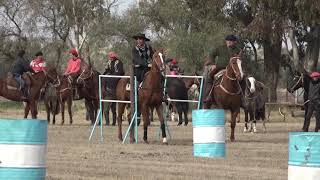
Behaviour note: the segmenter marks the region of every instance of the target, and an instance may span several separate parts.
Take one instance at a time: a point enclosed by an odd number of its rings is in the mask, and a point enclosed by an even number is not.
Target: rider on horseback
[[[237,45],[237,37],[234,35],[227,35],[225,38],[225,45],[219,47],[213,50],[210,54],[210,58],[207,58],[204,65],[205,65],[204,70],[203,76],[206,83],[206,84],[210,84],[210,86],[214,83],[214,76],[220,71],[224,69],[225,69],[229,62],[231,57],[232,57],[236,54],[239,54],[241,50]],[[211,90],[211,88],[209,87],[205,88],[205,96],[203,96],[208,98],[204,101],[207,102],[211,102],[212,100],[210,95],[209,94]],[[212,71],[211,75],[208,74]]]
[[[32,72],[32,70],[29,65],[28,61],[24,58],[25,52],[24,50],[20,50],[18,53],[16,60],[13,63],[10,71],[12,74],[14,78],[18,83],[19,85],[19,89],[21,90],[24,97],[21,98],[25,100],[28,95],[28,89],[26,86],[26,82],[23,80],[22,75],[26,72]]]
[[[140,84],[143,80],[145,73],[150,69],[152,62],[153,50],[151,46],[145,43],[146,41],[150,41],[150,39],[146,38],[145,34],[139,33],[139,34],[132,37],[137,40],[137,44],[132,50],[132,54],[134,69],[134,74],[137,78],[138,83]]]
[[[114,52],[109,52],[108,55],[108,61],[106,66],[105,67],[105,73],[104,71],[103,75],[115,75],[122,76],[126,73],[124,73],[123,65],[122,61],[118,58],[118,55]],[[106,95],[105,99],[110,100],[115,99],[116,97],[116,89],[118,82],[121,79],[119,78],[113,78],[107,77],[104,82],[104,88],[106,91]],[[114,103],[106,102],[106,117],[105,115],[106,120],[106,124],[109,125],[109,110],[111,107],[112,111],[112,112],[116,112],[116,103]],[[113,120],[112,125],[114,126],[116,123],[116,114],[113,114]]]
[[[35,59],[32,60],[30,64],[30,66],[35,73],[41,72],[46,70],[46,65],[45,61],[43,57],[43,53],[40,51],[35,54]]]
[[[72,48],[69,52],[71,55],[72,53],[72,58],[69,59],[67,67],[65,71],[64,75],[68,77],[69,80],[73,87],[76,85],[76,79],[79,75],[81,68],[81,58],[78,57],[78,53],[76,49],[74,48]],[[78,97],[77,88],[75,88],[75,92],[74,95],[75,99],[76,99],[80,98]]]

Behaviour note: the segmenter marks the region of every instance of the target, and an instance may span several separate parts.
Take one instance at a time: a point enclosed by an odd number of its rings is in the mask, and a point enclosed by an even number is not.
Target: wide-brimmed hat
[[[229,36],[228,34],[225,38],[226,41],[237,41],[237,37],[235,35],[231,34]]]
[[[145,34],[141,33],[136,34],[138,35],[131,36],[135,39],[142,38],[146,40],[144,41],[150,41],[150,39],[148,38],[146,38]]]

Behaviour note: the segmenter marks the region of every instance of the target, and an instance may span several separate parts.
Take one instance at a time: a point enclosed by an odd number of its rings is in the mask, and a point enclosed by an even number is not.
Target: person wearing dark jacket
[[[23,73],[28,72],[33,72],[33,71],[29,65],[29,62],[24,58],[25,52],[24,50],[20,50],[18,53],[18,54],[15,61],[13,63],[11,67],[10,73],[11,72],[14,78],[18,83],[20,87],[19,88],[23,93],[26,98],[27,95],[26,84],[24,80],[22,78]]]
[[[121,60],[119,60],[118,55],[114,52],[109,52],[108,55],[108,61],[106,66],[105,69],[104,75],[115,75],[122,76],[126,73],[124,73],[123,64]],[[110,78],[106,77],[104,83],[105,95],[105,99],[111,100],[116,98],[116,89],[118,82],[121,78]],[[112,125],[114,126],[116,123],[116,103],[112,102],[113,103],[107,102],[106,103],[106,109],[105,113],[106,123],[108,126],[110,122],[109,119],[109,112],[111,109],[112,113],[112,116],[113,120]]]
[[[315,130],[317,133],[320,127],[320,73],[318,72],[312,72],[310,75],[311,81],[309,85],[308,100],[306,103],[308,103],[307,113],[305,121],[303,128],[303,131],[307,132],[310,124],[310,120],[313,114],[313,112],[315,112],[316,124]]]
[[[150,39],[146,38],[145,34],[140,33],[132,37],[135,39],[136,39],[137,44],[132,49],[132,57],[134,69],[134,74],[137,78],[138,83],[140,84],[143,80],[145,74],[149,69],[151,66],[152,62],[153,50],[151,46],[147,44],[146,45],[146,41],[150,41]]]

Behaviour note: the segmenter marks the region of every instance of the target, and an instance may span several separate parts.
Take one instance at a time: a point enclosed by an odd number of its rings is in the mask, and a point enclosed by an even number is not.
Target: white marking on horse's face
[[[242,61],[239,59],[237,59],[237,64],[240,72],[241,78],[242,79],[244,74],[242,68],[242,64],[241,66]]]
[[[253,77],[249,77],[248,79],[250,83],[250,92],[253,93],[254,93],[256,89],[255,86],[255,78]]]
[[[161,60],[161,63],[164,64],[163,55],[162,53],[158,53],[159,56]]]

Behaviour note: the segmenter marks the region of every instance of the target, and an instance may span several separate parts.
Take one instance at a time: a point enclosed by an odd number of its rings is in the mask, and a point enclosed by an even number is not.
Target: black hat
[[[43,53],[40,51],[36,53],[35,56],[43,56]]]
[[[135,39],[142,38],[146,40],[144,41],[150,41],[150,39],[146,38],[145,34],[141,33],[138,34],[132,37]]]
[[[231,34],[232,35],[227,35],[225,38],[226,41],[237,41],[237,37],[236,36]]]
[[[25,50],[19,50],[18,52],[18,56],[23,57],[25,54],[26,53]]]

